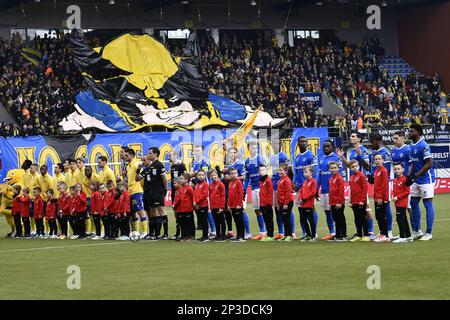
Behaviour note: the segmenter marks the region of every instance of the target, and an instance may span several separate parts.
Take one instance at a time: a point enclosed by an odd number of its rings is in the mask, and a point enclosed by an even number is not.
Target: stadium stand
[[[66,38],[52,39],[45,37],[41,39],[37,37],[27,46],[17,34],[11,41],[0,40],[0,100],[17,122],[13,124],[0,124],[0,131],[1,135],[20,135],[25,136],[39,134],[54,134],[59,133],[58,120],[69,113],[73,108],[73,97],[80,89],[82,82],[81,76],[73,66],[69,44]],[[42,53],[36,64],[25,58],[23,49],[28,47],[37,50]]]
[[[383,57],[384,51],[377,38],[367,38],[357,45],[336,38],[333,42],[323,43],[310,38],[291,48],[285,43],[280,49],[273,39],[260,36],[255,39],[248,39],[237,32],[225,34],[217,45],[208,33],[203,33],[200,39],[202,72],[211,93],[229,97],[242,104],[255,108],[261,106],[274,117],[288,117],[285,127],[340,127],[344,132],[356,128],[362,128],[370,124],[380,125],[417,123],[439,123],[444,121],[438,113],[442,82],[439,75],[427,77],[417,72],[399,57]],[[27,45],[17,34],[11,41],[0,40],[0,101],[17,121],[17,123],[0,123],[0,134],[6,136],[60,133],[58,121],[73,110],[74,95],[84,86],[81,75],[73,65],[68,38],[61,34],[58,39],[36,38]],[[347,116],[322,116],[313,102],[303,103],[298,95],[304,92],[324,92],[347,111]],[[181,53],[182,43],[166,43],[172,53]],[[41,53],[33,62],[26,48],[33,49]]]

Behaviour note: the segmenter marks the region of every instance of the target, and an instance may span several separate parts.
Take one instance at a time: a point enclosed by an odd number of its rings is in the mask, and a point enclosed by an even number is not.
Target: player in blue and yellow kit
[[[136,152],[132,149],[126,149],[125,157],[128,163],[126,168],[127,174],[128,188],[130,195],[131,210],[131,214],[132,226],[134,231],[139,231],[139,218],[140,220],[140,225],[142,230],[141,237],[144,237],[148,235],[148,218],[147,214],[144,210],[143,195],[143,188],[141,182],[136,178],[140,169],[140,161],[136,157]]]

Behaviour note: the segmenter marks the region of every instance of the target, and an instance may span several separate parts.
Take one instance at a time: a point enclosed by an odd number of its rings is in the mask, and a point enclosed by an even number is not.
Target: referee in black
[[[143,165],[145,168],[139,172],[140,179],[138,180],[144,179],[144,207],[149,217],[149,234],[143,239],[148,240],[168,240],[168,221],[164,206],[168,185],[168,180],[164,164],[158,160],[161,151],[156,147],[151,147],[147,156],[144,160]],[[164,234],[160,237],[161,227],[163,227]]]
[[[174,181],[176,178],[181,176],[187,171],[184,163],[178,158],[178,154],[176,151],[172,151],[169,158],[171,165],[170,171],[171,179],[171,196],[172,204],[174,203],[175,193]],[[173,240],[177,240],[181,235],[181,230],[179,225],[178,224],[178,220],[175,212],[174,211],[176,222],[176,234],[170,239]]]

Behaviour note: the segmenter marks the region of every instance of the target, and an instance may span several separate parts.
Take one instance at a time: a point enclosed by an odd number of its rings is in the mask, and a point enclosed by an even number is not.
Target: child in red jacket
[[[104,230],[104,235],[98,240],[105,240],[107,229],[109,233],[110,228],[109,219],[106,210],[105,202],[110,193],[109,192],[106,185],[104,184],[99,184],[99,190],[101,198],[99,204],[98,212],[102,222]]]
[[[360,170],[359,164],[358,160],[352,160],[350,163],[350,169],[353,174],[350,178],[350,189],[349,206],[353,209],[355,224],[356,224],[357,236],[350,240],[351,242],[362,241],[366,242],[370,241],[368,229],[367,212],[366,213],[367,201],[367,178]]]
[[[380,232],[380,236],[373,241],[379,243],[384,242],[389,242],[387,226],[386,209],[387,204],[389,199],[389,180],[388,173],[384,165],[384,160],[381,154],[375,154],[373,158],[375,164],[377,168],[374,175],[374,197],[376,217],[379,226]]]
[[[228,172],[231,178],[229,185],[228,206],[230,209],[234,220],[236,225],[237,234],[235,239],[230,241],[237,242],[245,242],[244,234],[245,230],[243,216],[243,206],[244,196],[243,185],[241,181],[238,177],[238,173],[236,168],[231,168]]]
[[[57,204],[58,200],[54,198],[54,193],[53,189],[49,189],[46,193],[47,199],[45,213],[45,218],[49,226],[49,237],[53,239],[57,239],[57,232],[58,232],[56,219],[57,213]]]
[[[44,203],[43,199],[41,195],[41,188],[36,186],[33,190],[34,199],[33,201],[34,205],[33,216],[35,221],[36,227],[36,237],[38,238],[42,238],[45,236],[44,223]]]
[[[76,186],[74,185],[69,187],[69,192],[70,196],[69,197],[67,201],[68,201],[69,210],[70,214],[68,218],[69,223],[72,230],[72,235],[69,239],[78,239],[77,221],[75,213],[76,190]]]
[[[188,183],[190,176],[186,179],[183,175],[174,179],[174,185],[176,189],[175,194],[173,206],[174,210],[176,213],[178,222],[180,226],[181,232],[181,239],[176,240],[190,241],[195,239],[195,229],[194,216],[193,211],[194,191]]]
[[[131,198],[130,194],[128,190],[127,184],[123,183],[119,183],[119,189],[121,193],[119,200],[119,224],[121,236],[120,235],[119,240],[129,240],[130,228],[130,220],[131,202],[130,198]]]
[[[29,238],[30,236],[31,227],[30,222],[30,212],[31,198],[29,194],[30,193],[30,189],[26,187],[22,190],[23,195],[19,198],[20,204],[20,214],[24,228],[24,235],[22,235],[26,238]]]
[[[91,240],[101,240],[101,223],[102,215],[99,213],[104,213],[104,208],[103,199],[102,195],[99,190],[99,184],[95,181],[93,181],[90,186],[92,191],[91,198],[91,209],[90,209],[94,224],[95,230],[95,236]],[[103,183],[104,191],[106,191],[106,187]]]
[[[216,236],[215,241],[226,241],[226,236],[225,234],[226,230],[226,226],[224,213],[225,203],[225,186],[220,180],[216,170],[210,170],[208,175],[211,181],[212,181],[209,187],[209,194],[210,206],[211,212],[213,216],[216,228]]]
[[[305,227],[306,234],[307,236],[300,241],[306,242],[307,241],[316,242],[318,238],[316,236],[316,231],[317,227],[314,220],[314,204],[315,196],[317,188],[317,181],[313,178],[314,170],[312,166],[307,166],[303,168],[303,173],[305,180],[298,194],[298,198],[300,206],[300,216],[301,222]]]
[[[104,210],[105,214],[103,218],[104,230],[104,240],[113,239],[113,233],[112,233],[114,226],[115,214],[110,210],[114,210],[114,204],[115,206],[114,200],[115,188],[112,180],[108,180],[106,183],[106,189],[103,195],[103,200]],[[101,185],[99,189],[102,193]]]
[[[294,204],[292,192],[293,188],[291,179],[287,176],[289,168],[286,164],[279,165],[278,172],[280,179],[278,182],[277,195],[277,202],[276,206],[281,213],[285,230],[285,236],[278,241],[287,241],[289,242],[293,240],[291,235],[294,231],[294,226],[291,225],[291,217],[290,215]]]
[[[400,234],[400,238],[392,242],[395,243],[403,243],[412,241],[409,225],[406,214],[406,209],[408,206],[410,190],[410,187],[406,185],[406,177],[403,175],[404,171],[404,166],[402,162],[394,164],[394,172],[396,176],[394,180],[393,189],[393,200],[395,201],[396,211],[396,216]]]
[[[329,169],[332,175],[329,181],[329,203],[331,207],[332,216],[335,222],[336,228],[335,241],[346,241],[347,235],[346,221],[344,212],[345,206],[344,185],[344,181],[342,177],[339,173],[339,163],[332,161],[329,164]]]
[[[118,236],[119,228],[118,216],[119,218],[119,200],[121,195],[120,190],[116,187],[111,188],[107,184],[108,192],[105,198],[105,207],[110,224],[109,227],[110,228],[108,237],[105,237],[105,239],[116,239]]]
[[[274,233],[273,210],[273,203],[274,193],[273,184],[271,179],[268,175],[267,166],[261,163],[259,167],[260,181],[260,210],[263,216],[267,232],[267,236],[260,240],[263,241],[274,241]]]
[[[85,222],[87,215],[87,197],[86,193],[82,191],[82,187],[80,183],[77,183],[75,189],[73,211],[72,211],[75,217],[75,226],[76,230],[75,239],[86,239],[86,226]]]
[[[57,186],[59,193],[57,204],[57,215],[61,230],[59,239],[65,239],[68,235],[68,222],[70,215],[70,207],[71,197],[67,190],[67,186],[65,182],[58,182]]]
[[[196,174],[197,183],[194,190],[194,201],[193,205],[197,216],[197,224],[202,227],[202,237],[197,240],[204,242],[209,242],[208,233],[208,227],[209,227],[207,218],[208,214],[208,206],[209,188],[208,184],[205,180],[206,175],[204,170],[199,169]]]
[[[22,229],[22,224],[20,212],[21,205],[20,198],[21,186],[16,184],[13,188],[12,214],[14,219],[15,229],[16,231],[15,238],[20,238],[23,236]]]

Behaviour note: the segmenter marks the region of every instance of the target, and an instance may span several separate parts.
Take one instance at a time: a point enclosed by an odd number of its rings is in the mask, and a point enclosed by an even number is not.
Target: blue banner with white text
[[[0,178],[2,183],[9,170],[19,168],[27,158],[40,166],[44,164],[48,166],[50,174],[53,174],[53,166],[71,158],[82,158],[86,164],[92,164],[95,173],[98,169],[96,165],[100,156],[106,156],[111,167],[117,175],[121,175],[121,166],[120,151],[122,146],[127,146],[135,150],[138,157],[146,156],[150,147],[157,147],[161,150],[160,160],[166,164],[166,169],[169,169],[169,154],[173,151],[177,152],[189,171],[194,158],[193,150],[196,145],[204,146],[203,157],[209,161],[212,168],[216,166],[223,167],[224,162],[222,142],[225,138],[229,138],[233,132],[232,130],[205,130],[203,131],[185,131],[138,133],[77,135],[73,136],[41,136],[0,138],[1,163]],[[310,148],[318,158],[322,153],[321,146],[328,137],[328,130],[324,128],[295,128],[282,138],[280,145],[283,152],[293,157],[296,152],[298,137],[303,136],[307,137]],[[267,159],[274,154],[271,140],[275,134],[276,129],[267,131],[267,135],[259,129],[259,149],[262,156]],[[244,161],[248,156],[248,148],[246,143],[239,151],[240,157]],[[249,135],[246,139],[254,139]]]
[[[321,108],[322,106],[322,98],[321,93],[309,92],[305,93],[300,93],[300,97],[302,101],[306,103],[311,102],[313,102],[317,107]]]

